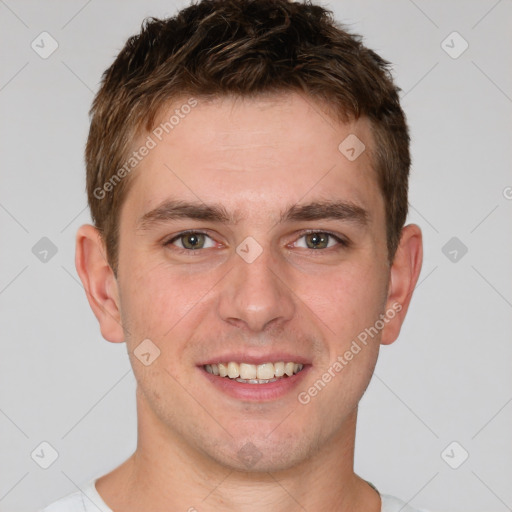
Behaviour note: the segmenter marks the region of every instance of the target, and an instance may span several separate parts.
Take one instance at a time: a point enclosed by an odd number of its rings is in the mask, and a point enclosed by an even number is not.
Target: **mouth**
[[[259,360],[248,362],[237,361],[211,362],[197,366],[201,373],[214,388],[224,394],[239,401],[248,402],[269,402],[284,398],[288,395],[292,396],[292,392],[305,377],[312,365],[303,361],[299,362],[286,360],[263,361]]]
[[[287,378],[291,377],[303,370],[304,365],[300,363],[279,361],[281,362],[268,362],[260,364],[241,363],[232,361],[230,362],[203,365],[204,370],[213,375],[234,380],[241,383],[258,384],[265,384]]]

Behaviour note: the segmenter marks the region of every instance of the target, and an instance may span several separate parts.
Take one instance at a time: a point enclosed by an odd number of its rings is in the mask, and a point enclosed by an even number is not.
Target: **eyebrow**
[[[170,199],[163,202],[155,208],[141,216],[137,222],[137,231],[146,231],[159,224],[178,219],[189,219],[235,225],[243,218],[238,211],[233,214],[229,213],[222,204],[207,204],[200,202],[188,202]],[[325,201],[316,201],[303,205],[293,204],[281,212],[278,223],[297,221],[313,221],[334,219],[352,222],[362,227],[367,226],[369,219],[368,212],[360,206],[350,201]]]

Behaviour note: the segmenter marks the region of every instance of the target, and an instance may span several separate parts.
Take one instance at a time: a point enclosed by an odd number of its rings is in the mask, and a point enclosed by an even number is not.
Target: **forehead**
[[[382,200],[372,162],[372,155],[374,144],[370,122],[364,117],[346,124],[335,121],[316,102],[294,93],[263,98],[218,98],[209,101],[198,99],[183,98],[162,111],[152,132],[145,133],[143,141],[152,140],[151,148],[133,171],[131,186],[123,205],[129,215],[149,210],[168,198],[221,203],[240,212],[249,211],[272,214],[282,210],[282,205],[302,201],[343,199],[367,209],[377,207]]]

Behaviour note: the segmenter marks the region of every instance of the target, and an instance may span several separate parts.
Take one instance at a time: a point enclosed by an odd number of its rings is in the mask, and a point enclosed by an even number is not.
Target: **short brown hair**
[[[137,138],[151,130],[158,114],[169,102],[185,95],[207,98],[226,96],[254,96],[298,91],[328,106],[333,118],[344,122],[364,116],[370,118],[375,144],[372,161],[385,202],[388,252],[390,263],[394,256],[408,211],[408,180],[410,164],[408,127],[390,71],[390,63],[363,45],[361,36],[349,33],[334,20],[331,12],[318,5],[284,0],[203,0],[180,11],[176,16],[166,19],[146,18],[139,34],[130,38],[111,66],[106,70],[91,109],[91,125],[86,148],[87,192],[92,218],[106,245],[108,261],[117,276],[120,210],[132,180],[129,172],[121,172]]]

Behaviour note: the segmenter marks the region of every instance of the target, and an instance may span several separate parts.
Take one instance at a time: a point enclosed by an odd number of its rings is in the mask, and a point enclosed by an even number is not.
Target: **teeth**
[[[205,370],[211,374],[236,380],[240,382],[255,384],[273,382],[279,378],[286,376],[290,377],[303,369],[303,365],[298,363],[290,362],[274,362],[276,363],[269,362],[258,365],[243,363],[231,362],[226,363],[208,364],[204,366]]]
[[[228,374],[227,366],[221,363],[217,364],[219,365],[207,365],[205,366],[210,366],[212,369],[212,371],[215,366],[218,368],[219,375],[222,377],[226,377]],[[205,369],[208,371],[208,368]]]
[[[283,377],[285,373],[285,366],[284,362],[276,362],[278,363],[274,363],[274,368],[275,376],[278,377]]]
[[[239,378],[237,378],[236,381],[238,382],[254,384],[262,384],[272,382],[274,382],[278,380],[277,378],[267,379],[251,379],[247,380]]]
[[[238,378],[240,375],[239,366],[237,363],[233,362],[229,362],[227,366],[228,372],[228,377],[232,379]]]
[[[265,363],[257,366],[257,378],[262,380],[266,379],[270,379],[274,378],[275,372],[273,363]]]
[[[239,365],[240,371],[240,378],[244,380],[253,379],[257,378],[257,370],[256,365],[242,363]]]
[[[289,376],[292,376],[294,371],[295,365],[294,363],[290,362],[289,362],[285,364],[285,374]]]

